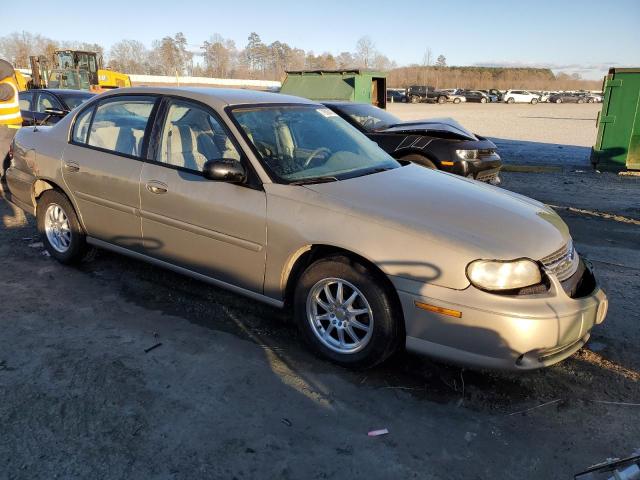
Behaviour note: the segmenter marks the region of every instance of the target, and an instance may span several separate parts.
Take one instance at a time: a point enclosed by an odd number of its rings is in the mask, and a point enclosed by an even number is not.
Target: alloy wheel
[[[53,249],[60,253],[65,253],[70,249],[72,235],[68,216],[60,205],[53,203],[48,206],[45,213],[44,224],[46,237]]]
[[[362,292],[354,285],[342,279],[336,278],[327,278],[319,281],[311,288],[307,297],[306,307],[307,319],[315,336],[326,347],[340,354],[348,354],[355,353],[363,349],[371,340],[374,324],[373,314],[369,303]]]

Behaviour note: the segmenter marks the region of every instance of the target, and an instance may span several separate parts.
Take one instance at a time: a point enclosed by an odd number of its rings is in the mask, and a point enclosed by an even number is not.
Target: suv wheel
[[[442,96],[440,96],[437,98],[437,102],[438,104],[442,104],[446,103],[447,100],[446,97]]]
[[[67,197],[57,190],[49,190],[44,192],[38,200],[36,213],[38,230],[43,240],[44,245],[51,256],[62,263],[69,264],[80,260],[84,253],[86,248],[85,236],[80,226],[76,213]]]
[[[397,349],[400,332],[400,325],[395,306],[389,291],[371,271],[358,262],[343,256],[336,255],[316,261],[305,270],[295,290],[294,311],[296,323],[306,341],[317,354],[343,366],[364,368],[373,366],[385,360]]]
[[[419,102],[420,97],[416,96],[417,95],[412,95],[410,98],[410,102],[415,104]]]

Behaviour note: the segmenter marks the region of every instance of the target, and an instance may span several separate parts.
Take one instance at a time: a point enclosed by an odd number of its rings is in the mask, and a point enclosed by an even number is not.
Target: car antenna
[[[52,115],[49,114],[41,120],[40,125],[41,126],[45,124],[51,117]],[[33,132],[38,132],[38,128],[37,130],[38,125],[37,121],[35,122],[34,123],[34,127]]]

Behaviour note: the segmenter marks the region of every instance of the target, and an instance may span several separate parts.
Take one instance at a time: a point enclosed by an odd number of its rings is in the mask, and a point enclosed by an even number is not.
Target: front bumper
[[[570,356],[582,347],[588,340],[593,326],[603,322],[607,313],[608,301],[604,291],[597,284],[591,293],[580,298],[572,298],[567,295],[557,279],[550,277],[551,285],[549,291],[544,294],[522,296],[489,294],[470,286],[464,290],[456,290],[430,285],[422,285],[419,292],[415,291],[416,282],[393,276],[392,280],[398,291],[405,318],[407,349],[452,363],[479,368],[510,370],[529,370],[549,366]],[[436,307],[429,310],[424,309],[424,305]],[[451,313],[459,312],[459,317]]]

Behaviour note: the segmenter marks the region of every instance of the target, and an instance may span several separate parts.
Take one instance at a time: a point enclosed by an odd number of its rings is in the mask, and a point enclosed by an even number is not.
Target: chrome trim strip
[[[92,245],[135,258],[176,272],[190,277],[256,300],[278,308],[284,308],[284,302],[264,295],[259,293],[248,290],[199,273],[159,259],[115,245],[93,237],[87,236],[87,242]]]
[[[142,218],[169,226],[177,229],[184,230],[194,234],[203,236],[234,245],[251,251],[258,252],[263,249],[263,245],[246,240],[188,223],[168,217],[160,215],[144,210],[140,210],[139,214]]]

